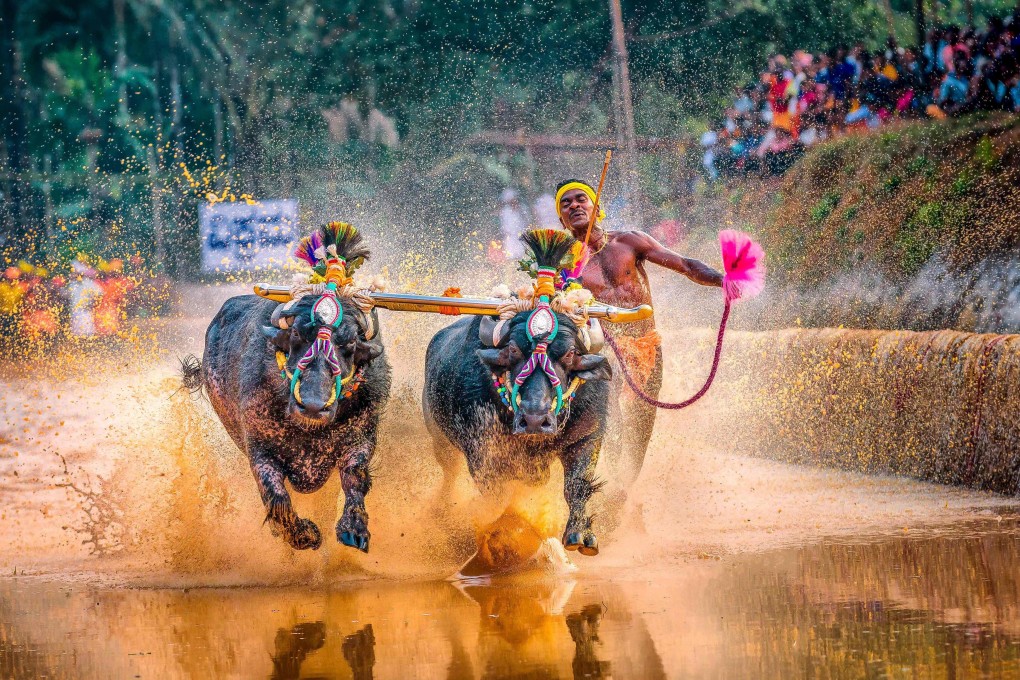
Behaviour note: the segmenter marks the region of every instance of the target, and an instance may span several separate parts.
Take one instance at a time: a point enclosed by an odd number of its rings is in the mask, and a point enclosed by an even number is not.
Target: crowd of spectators
[[[135,273],[125,273],[125,262],[119,259],[97,260],[95,268],[77,258],[59,274],[52,273],[47,268],[22,261],[0,272],[0,332],[4,339],[0,357],[33,353],[43,350],[64,339],[92,340],[122,336],[126,331],[124,322],[128,319],[166,313],[172,300],[166,292],[168,282],[164,278],[141,273],[139,257],[129,258],[128,265]]]
[[[711,181],[723,175],[751,173],[774,174],[784,172],[805,148],[842,131],[855,128],[874,129],[896,118],[941,118],[982,110],[1020,111],[1020,12],[1005,20],[994,16],[984,31],[950,26],[931,30],[920,49],[899,47],[891,37],[884,50],[869,52],[861,45],[838,47],[820,55],[798,50],[790,56],[773,55],[757,83],[736,90],[735,99],[718,126],[702,135],[703,165]]]

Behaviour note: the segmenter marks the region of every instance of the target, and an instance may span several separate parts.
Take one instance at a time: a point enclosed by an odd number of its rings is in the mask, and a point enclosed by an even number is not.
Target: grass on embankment
[[[793,285],[813,286],[864,265],[876,266],[890,281],[903,281],[915,275],[931,257],[939,253],[954,268],[963,269],[1020,244],[1020,117],[998,113],[937,122],[927,121],[891,126],[875,132],[847,135],[812,149],[786,174],[760,234],[774,272]]]

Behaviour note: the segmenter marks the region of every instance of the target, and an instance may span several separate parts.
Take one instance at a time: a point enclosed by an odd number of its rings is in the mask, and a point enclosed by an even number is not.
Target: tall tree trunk
[[[212,107],[214,127],[214,138],[213,136],[215,162],[219,164],[224,163],[224,125],[222,103],[218,96],[214,96],[212,100]],[[227,163],[228,167],[231,164]]]
[[[163,138],[164,128],[163,105],[159,86],[160,82],[161,64],[158,59],[153,62],[153,90],[152,94],[153,104],[153,126],[156,132],[155,143],[147,145],[146,156],[150,185],[150,195],[152,215],[152,229],[156,261],[163,265],[167,273],[175,273],[166,261],[166,241],[162,174],[163,160],[162,156],[164,145]]]
[[[57,240],[56,225],[54,219],[54,207],[52,197],[52,154],[46,153],[43,157],[43,171],[44,179],[42,183],[42,188],[44,199],[44,217],[46,236],[45,248],[47,252],[55,252]]]
[[[126,49],[125,12],[125,0],[113,0],[113,5],[115,25],[116,52],[115,69],[115,75],[122,79],[118,91],[118,113],[122,120],[122,125],[127,125],[129,116],[127,105],[127,85],[123,78],[128,63]]]
[[[926,38],[926,28],[925,15],[924,0],[915,0],[915,20],[916,42],[919,54],[925,44]]]
[[[170,273],[171,269],[166,261],[166,254],[164,236],[162,185],[158,158],[155,149],[155,145],[147,146],[147,160],[150,185],[150,195],[152,214],[152,228],[156,262],[164,266],[164,270]]]
[[[170,81],[171,115],[170,134],[172,141],[172,159],[163,172],[169,176],[169,168],[176,170],[185,159],[183,109],[183,95],[178,61],[174,58],[169,68]],[[189,241],[187,232],[182,225],[186,224],[184,204],[187,199],[177,183],[166,181],[163,188],[171,204],[167,211],[173,252],[191,253],[199,246],[195,241]],[[186,272],[190,271],[190,261],[178,258],[175,263],[176,274],[179,278]],[[220,165],[221,162],[218,155],[213,160],[214,165]]]
[[[632,211],[628,217],[636,228],[641,228],[639,211],[635,202],[638,195],[638,185],[636,173],[636,144],[632,92],[629,74],[628,55],[620,0],[609,0],[612,25],[613,42],[616,61],[616,72],[618,83],[618,97],[620,112],[622,116],[622,127],[625,157],[621,159],[627,203]]]
[[[2,208],[3,232],[0,236],[0,258],[13,256],[12,248],[24,249],[27,232],[24,212],[27,184],[23,179],[25,164],[26,123],[24,85],[21,75],[21,54],[15,31],[19,0],[0,0],[0,80],[0,128],[6,159],[5,204]]]

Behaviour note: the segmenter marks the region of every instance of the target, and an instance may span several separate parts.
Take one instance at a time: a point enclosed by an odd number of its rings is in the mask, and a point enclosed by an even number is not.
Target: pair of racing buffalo
[[[285,482],[302,494],[318,490],[336,469],[340,474],[346,503],[335,529],[339,543],[368,552],[370,540],[365,498],[372,485],[370,465],[375,447],[380,417],[390,391],[390,373],[376,311],[359,305],[356,296],[336,294],[336,285],[321,286],[286,305],[249,294],[228,299],[207,329],[203,360],[184,368],[185,385],[204,390],[233,441],[247,454],[272,528],[295,549],[317,549],[323,540],[317,525],[295,513]],[[426,353],[423,412],[445,474],[455,474],[457,448],[465,457],[472,477],[482,490],[511,478],[534,483],[545,480],[554,456],[562,462],[569,517],[561,540],[566,548],[592,556],[599,552],[587,505],[598,486],[593,473],[605,429],[611,369],[604,356],[591,352],[589,339],[566,314],[551,311],[545,327],[535,330],[529,314],[516,314],[493,335],[490,317],[464,317],[436,333]],[[356,229],[335,230],[322,226],[310,237],[319,273],[332,266],[343,277],[370,255]],[[522,238],[533,251],[538,265],[556,266],[574,241],[565,231],[551,245],[528,232]]]

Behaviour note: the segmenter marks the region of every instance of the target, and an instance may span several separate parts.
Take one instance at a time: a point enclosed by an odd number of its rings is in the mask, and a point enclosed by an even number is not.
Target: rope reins
[[[324,404],[324,408],[329,408],[335,402],[338,397],[346,399],[351,397],[357,391],[364,379],[364,367],[356,367],[352,365],[347,376],[342,378],[338,372],[334,374],[334,381],[329,400]],[[283,378],[288,382],[297,404],[303,407],[303,403],[300,396],[301,374],[301,368],[294,372],[289,371],[286,366],[287,356],[284,352],[278,350],[275,355],[277,364]]]
[[[508,370],[501,375],[493,374],[492,378],[493,384],[502,402],[507,409],[511,411],[515,411],[514,402],[519,402],[520,398],[515,389],[513,389],[514,381],[510,379]],[[558,396],[560,402],[563,406],[568,407],[576,396],[576,390],[586,381],[576,376],[572,379],[567,389]]]
[[[647,394],[638,384],[627,368],[624,356],[616,341],[609,332],[604,331],[606,341],[613,350],[627,384],[640,399],[657,408],[668,410],[677,410],[685,408],[693,404],[706,394],[716,375],[720,361],[723,339],[731,307],[730,301],[726,300],[718,332],[712,365],[711,369],[706,381],[699,391],[687,400],[677,403],[663,402]]]

